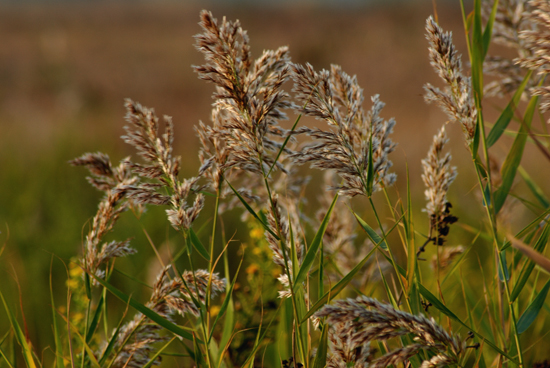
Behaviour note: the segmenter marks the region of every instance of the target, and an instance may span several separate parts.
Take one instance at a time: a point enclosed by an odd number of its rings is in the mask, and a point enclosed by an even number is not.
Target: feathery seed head
[[[346,196],[370,195],[367,180],[367,173],[371,151],[374,171],[373,186],[374,192],[394,183],[396,176],[388,171],[392,164],[387,155],[392,152],[396,146],[389,137],[395,124],[395,120],[384,121],[379,115],[384,105],[377,94],[371,98],[373,106],[366,115],[362,109],[363,95],[355,77],[351,77],[338,66],[332,66],[331,71],[316,72],[310,64],[304,66],[293,64],[294,91],[296,92],[296,98],[302,105],[299,111],[327,122],[332,130],[324,131],[316,128],[300,127],[292,134],[306,134],[314,139],[313,143],[308,143],[299,151],[291,155],[295,163],[300,164],[309,163],[311,167],[324,170],[331,169],[337,172],[343,180],[343,185],[330,189],[336,189]]]
[[[451,335],[433,320],[420,315],[415,315],[395,309],[390,305],[365,296],[354,299],[340,300],[331,305],[326,305],[314,315],[318,317],[326,317],[329,324],[334,327],[330,330],[330,341],[337,351],[349,351],[357,347],[367,348],[373,340],[384,341],[394,337],[413,334],[415,343],[392,351],[381,357],[370,362],[369,367],[384,367],[390,364],[406,363],[408,359],[422,349],[430,350],[441,357],[433,362],[444,360],[447,364],[457,363],[465,348],[465,343],[456,336]],[[334,359],[335,354],[331,347],[333,354],[330,360]]]
[[[465,135],[467,144],[471,144],[475,135],[475,131],[477,122],[477,111],[472,94],[471,79],[467,77],[463,76],[460,58],[452,42],[452,34],[441,29],[430,16],[426,21],[427,38],[430,44],[429,49],[431,64],[442,79],[446,82],[447,86],[444,91],[437,88],[428,83],[425,87],[426,92],[425,99],[428,102],[436,101],[452,120],[460,122]]]

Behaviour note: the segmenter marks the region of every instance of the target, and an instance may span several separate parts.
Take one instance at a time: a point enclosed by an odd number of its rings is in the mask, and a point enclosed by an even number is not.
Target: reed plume
[[[530,0],[529,5],[534,9],[526,15],[527,19],[530,23],[531,27],[521,31],[519,37],[526,43],[526,48],[530,50],[530,54],[520,57],[515,61],[523,67],[535,71],[540,75],[544,75],[550,71],[550,5],[547,1],[537,0]],[[550,108],[550,87],[546,86],[531,87],[530,92],[534,95],[542,96],[543,101],[540,105],[541,112],[547,112]]]
[[[213,298],[217,293],[225,290],[225,280],[220,278],[217,274],[211,274],[204,270],[198,270],[194,272],[186,271],[179,277],[170,278],[169,273],[171,266],[167,266],[160,273],[154,286],[150,300],[144,305],[170,322],[174,322],[173,318],[176,313],[185,316],[188,312],[198,318],[200,305],[196,302],[204,303],[206,298],[209,279],[211,278],[211,294]],[[167,337],[161,333],[162,327],[151,321],[141,313],[137,313],[132,320],[121,327],[117,332],[114,348],[117,353],[113,363],[113,367],[142,367],[149,363],[152,355],[157,348],[154,344],[158,342],[166,341]],[[161,361],[160,357],[156,357],[151,364],[159,365]]]
[[[446,133],[445,126],[443,126],[437,135],[435,135],[426,159],[422,160],[423,171],[422,178],[426,187],[425,196],[428,202],[424,211],[427,212],[430,220],[430,232],[427,241],[432,241],[438,245],[443,245],[451,224],[457,221],[457,217],[450,214],[451,204],[447,199],[447,193],[450,185],[455,179],[457,175],[456,167],[450,166],[451,157],[450,153],[443,154],[443,147],[448,141]],[[420,248],[419,252],[423,251],[425,245]]]
[[[145,180],[133,185],[122,186],[119,190],[129,198],[141,204],[164,205],[171,206],[166,211],[168,219],[173,227],[177,230],[183,231],[187,230],[198,216],[204,205],[204,195],[198,193],[200,189],[197,183],[199,178],[191,178],[180,181],[178,177],[180,165],[180,157],[173,157],[173,123],[170,117],[164,116],[165,132],[161,137],[158,132],[159,126],[159,120],[154,111],[130,100],[126,100],[126,106],[127,112],[126,119],[129,125],[125,126],[126,134],[122,137],[125,142],[133,146],[145,162],[144,165],[127,161],[134,173]],[[192,204],[188,203],[188,198],[195,193],[195,198]]]
[[[358,359],[357,352],[361,352],[360,361],[361,366],[376,368],[381,368],[391,364],[407,363],[410,357],[417,354],[422,350],[427,350],[434,354],[432,358],[423,361],[421,368],[438,367],[458,364],[465,349],[464,343],[456,336],[450,334],[432,320],[420,315],[415,315],[395,309],[390,305],[365,296],[354,299],[340,300],[331,305],[327,305],[314,315],[320,318],[327,317],[326,321],[331,327],[331,341],[335,341],[331,361],[350,363],[341,357],[345,355],[352,359]],[[370,343],[374,341],[383,341],[408,334],[414,335],[414,343],[394,350],[376,359],[368,358],[363,355],[369,351]],[[349,351],[356,350],[355,356],[349,356]],[[339,363],[331,365],[335,367],[346,366]],[[365,363],[370,360],[369,365]]]
[[[99,152],[95,153],[87,153],[68,162],[74,166],[84,166],[89,170],[91,175],[86,179],[94,186],[106,194],[99,204],[97,213],[92,220],[92,227],[86,236],[81,263],[84,268],[88,273],[104,279],[105,273],[100,267],[115,257],[123,257],[134,253],[137,251],[129,246],[129,239],[122,241],[113,241],[101,244],[103,237],[112,230],[120,215],[132,205],[140,212],[140,207],[125,198],[123,188],[133,185],[139,181],[138,177],[132,174],[130,167],[124,159],[118,167],[113,167],[108,155]]]
[[[472,93],[471,79],[462,75],[462,66],[461,59],[452,41],[452,32],[444,32],[430,15],[426,22],[427,38],[429,42],[429,51],[431,64],[440,77],[447,85],[444,91],[429,84],[425,84],[425,100],[428,102],[437,102],[453,121],[457,121],[461,124],[467,144],[471,144],[474,138],[477,119],[477,112]]]
[[[275,51],[264,51],[263,56],[252,61],[247,33],[243,30],[238,21],[227,21],[224,17],[220,24],[207,10],[200,13],[203,33],[195,36],[197,49],[204,55],[206,64],[194,67],[200,78],[214,83],[216,87],[212,127],[201,124],[196,128],[203,146],[200,156],[202,164],[201,171],[214,170],[209,176],[216,190],[219,186],[220,178],[227,169],[235,168],[266,177],[272,166],[284,171],[283,165],[275,159],[275,155],[283,145],[277,139],[285,135],[285,130],[278,125],[278,121],[287,118],[283,110],[291,107],[288,94],[282,89],[282,85],[289,77],[289,59],[287,47],[282,47]]]
[[[332,188],[347,196],[365,195],[370,196],[373,192],[394,184],[397,174],[388,172],[392,165],[388,155],[396,148],[390,137],[396,120],[392,119],[386,121],[380,117],[380,113],[385,104],[381,102],[378,95],[372,97],[372,109],[365,114],[362,107],[363,99],[363,91],[358,85],[356,77],[349,76],[338,66],[332,65],[330,71],[324,70],[316,72],[310,64],[302,65],[293,64],[294,89],[297,101],[302,105],[300,112],[327,122],[332,129],[327,131],[316,128],[300,127],[292,134],[308,134],[313,140],[291,156],[297,164],[309,163],[311,167],[326,170],[334,170],[343,180],[342,184]],[[369,184],[368,172],[370,159],[372,162],[372,171],[374,176]]]

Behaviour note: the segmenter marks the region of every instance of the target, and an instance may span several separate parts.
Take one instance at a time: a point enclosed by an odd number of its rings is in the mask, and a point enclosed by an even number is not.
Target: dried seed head
[[[550,69],[550,4],[545,0],[532,0],[528,2],[532,9],[526,16],[526,20],[530,23],[530,27],[526,29],[521,30],[518,37],[525,42],[525,48],[530,51],[529,55],[522,56],[516,61],[523,67],[536,71],[540,74],[547,73]]]
[[[204,304],[209,280],[211,281],[211,296],[215,296],[217,292],[225,290],[225,279],[220,279],[216,273],[211,274],[204,270],[198,270],[194,272],[187,271],[182,274],[182,278],[169,278],[169,272],[171,267],[167,266],[161,271],[153,288],[152,294],[146,306],[172,323],[175,312],[186,316],[188,312],[197,317],[199,316],[199,307],[193,302],[193,298]],[[141,367],[148,363],[156,350],[155,343],[165,341],[166,337],[160,334],[161,328],[158,324],[152,323],[141,313],[137,313],[134,318],[120,329],[113,351],[118,352],[113,365],[115,367]],[[157,359],[152,363],[159,366],[161,360]]]
[[[333,129],[326,131],[304,127],[299,128],[292,134],[306,134],[314,139],[312,143],[307,143],[302,149],[291,156],[296,164],[310,163],[311,167],[325,170],[330,169],[336,171],[343,180],[343,185],[332,188],[347,196],[370,195],[367,173],[371,152],[373,164],[373,190],[379,190],[394,183],[396,176],[388,171],[392,164],[388,156],[396,147],[389,137],[395,124],[395,120],[384,121],[379,115],[384,105],[376,94],[372,99],[372,108],[366,115],[362,109],[363,95],[355,77],[350,77],[337,66],[332,66],[331,71],[315,72],[312,66],[308,64],[304,66],[293,64],[294,89],[297,99],[303,106],[299,111],[327,122]]]
[[[233,168],[247,171],[256,175],[266,175],[275,162],[275,155],[283,145],[278,140],[287,133],[277,125],[279,119],[287,119],[282,110],[290,107],[288,94],[282,90],[282,84],[287,80],[289,59],[287,47],[282,47],[275,51],[265,51],[259,59],[253,61],[250,54],[247,35],[238,22],[228,21],[224,18],[220,24],[209,12],[203,11],[201,17],[202,34],[195,36],[197,48],[205,56],[206,64],[194,68],[200,78],[216,83],[215,100],[211,128],[201,123],[197,129],[203,147],[200,152],[201,166],[201,173],[211,172],[205,175],[211,179],[215,191],[219,188],[220,179],[224,172]],[[283,166],[278,161],[274,167],[284,171]]]
[[[451,167],[450,163],[451,159],[450,153],[443,154],[443,147],[448,141],[445,128],[443,125],[438,134],[434,136],[432,145],[428,153],[428,157],[422,160],[423,171],[422,178],[426,187],[425,196],[428,203],[425,210],[429,216],[433,216],[437,217],[444,212],[447,204],[447,193],[450,185],[455,179],[457,175],[456,167]]]
[[[439,359],[427,361],[426,367],[439,361],[444,361],[448,364],[457,364],[465,348],[465,343],[456,336],[451,335],[432,320],[420,315],[415,315],[395,309],[391,305],[380,302],[374,299],[363,296],[356,299],[339,300],[332,305],[325,305],[315,316],[327,318],[326,322],[333,326],[330,332],[330,341],[337,351],[348,351],[354,347],[368,347],[371,341],[385,341],[392,338],[409,334],[413,334],[415,343],[392,351],[381,357],[369,363],[369,367],[384,367],[390,364],[404,363],[421,349],[429,350],[441,357]],[[333,353],[331,360],[335,358]]]
[[[465,135],[467,145],[473,142],[477,120],[477,111],[472,94],[471,79],[462,75],[462,68],[460,58],[452,41],[452,34],[441,29],[430,16],[427,20],[426,27],[427,33],[426,37],[430,44],[429,49],[431,64],[442,79],[446,82],[447,86],[444,91],[434,87],[430,84],[426,84],[425,88],[426,92],[425,98],[427,102],[436,101],[452,120],[460,122]]]

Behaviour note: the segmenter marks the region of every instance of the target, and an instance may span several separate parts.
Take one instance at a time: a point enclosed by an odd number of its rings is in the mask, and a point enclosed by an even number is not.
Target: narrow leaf
[[[495,204],[494,205],[495,214],[499,212],[503,205],[508,195],[511,188],[518,168],[522,158],[524,149],[528,134],[536,108],[538,99],[538,96],[534,96],[529,103],[521,126],[505,161],[502,166],[501,172],[502,174],[502,184],[496,191],[494,195]]]
[[[16,339],[18,343],[22,349],[22,354],[28,368],[37,368],[33,357],[32,350],[22,330],[13,313],[7,304],[4,298],[2,293],[0,291],[0,297],[7,313],[10,324],[15,334]]]
[[[224,320],[222,336],[220,341],[220,345],[222,349],[226,349],[229,347],[230,340],[234,330],[235,326],[235,312],[234,303],[232,295],[234,284],[239,272],[236,272],[234,281],[230,287],[225,286],[227,290],[228,288],[227,295],[229,298],[228,303],[226,309],[226,314]],[[227,252],[224,252],[224,259],[225,275],[227,284],[229,285],[230,276],[228,256],[227,257]],[[219,360],[221,361],[223,357],[224,350],[222,350],[220,354]],[[240,270],[240,264],[239,267]]]
[[[374,172],[373,153],[372,136],[371,134],[369,141],[369,152],[368,156],[367,175],[366,179],[367,181],[367,195],[369,198],[372,194],[375,176]]]
[[[542,206],[546,209],[550,208],[550,202],[542,190],[531,178],[522,166],[518,166],[518,170],[523,179],[526,183],[533,194]]]
[[[279,158],[287,144],[292,134],[288,134],[281,147],[279,150],[277,155],[275,159],[266,176],[264,177],[268,178],[269,177],[277,162]],[[289,133],[293,132],[298,124],[303,114],[299,114],[294,123]]]
[[[486,140],[487,148],[491,147],[500,137],[505,130],[509,123],[513,117],[518,104],[532,74],[532,71],[529,71],[526,75],[520,86],[519,86],[511,100],[506,107],[499,117],[497,121],[492,128]]]
[[[328,325],[326,322],[323,327],[317,350],[317,353],[314,361],[313,368],[323,368],[326,366],[326,362],[328,347]]]
[[[251,207],[232,185],[226,180],[227,183],[234,193],[245,207],[250,214],[259,221],[262,226],[272,235],[278,240],[279,240],[279,238],[269,227]]]
[[[406,211],[407,215],[403,222],[405,229],[407,238],[407,281],[409,288],[409,294],[411,297],[413,292],[418,295],[417,288],[412,292],[412,287],[414,283],[414,277],[417,272],[417,262],[414,231],[414,226],[412,218],[412,205],[411,201],[412,199],[411,195],[410,186],[409,169],[407,164],[407,171],[406,169],[407,179],[407,207]]]
[[[207,250],[201,242],[194,230],[190,227],[189,232],[191,242],[194,247],[203,258],[208,261],[210,260],[210,255]]]
[[[148,368],[158,364],[158,363],[156,360],[159,355],[176,339],[176,337],[172,337],[165,345],[160,348],[161,349],[156,350],[155,354],[151,357],[149,361],[143,368]]]
[[[234,287],[235,283],[236,283],[243,260],[242,258],[241,260],[233,280],[229,288],[226,292],[226,295],[218,313],[212,325],[211,332],[208,341],[210,342],[211,339],[214,332],[214,329],[217,323],[220,318],[226,311],[232,298],[232,294]]]
[[[57,322],[57,312],[53,295],[52,276],[51,269],[50,271],[50,300],[52,312],[52,320],[54,336],[55,345],[56,365],[57,368],[64,368],[63,355],[63,347]]]
[[[509,281],[510,277],[506,260],[505,252],[503,251],[502,250],[499,254],[500,259],[498,265],[498,273],[500,281]]]
[[[517,361],[510,356],[489,340],[484,337],[462,321],[440,301],[427,289],[423,285],[419,284],[419,288],[420,292],[425,299],[432,303],[433,306],[449,317],[450,317],[471,331],[488,345],[500,354],[506,357],[516,364],[518,364]]]
[[[524,264],[520,273],[517,283],[515,284],[511,294],[511,302],[514,302],[520,293],[523,289],[533,270],[535,265],[534,261],[530,260]],[[532,249],[524,244],[526,243],[521,242],[514,237],[509,238],[516,240],[516,243],[520,243],[520,247],[523,247],[523,249],[529,249],[534,252],[538,254],[537,251],[543,251],[547,243],[548,239],[550,235],[550,225],[548,222],[544,228],[536,243],[535,242],[534,249]]]
[[[336,203],[338,198],[338,194],[336,194],[314,238],[307,252],[301,265],[298,273],[294,281],[294,288],[302,283],[305,279],[308,272],[312,265],[316,255],[317,251],[322,244],[322,240],[326,230],[331,214]]]
[[[485,30],[483,34],[483,59],[486,56],[489,48],[492,36],[493,26],[497,11],[499,2],[498,0],[494,1],[494,2],[492,10],[487,22]]]
[[[539,293],[525,311],[518,321],[517,326],[517,332],[520,334],[526,331],[534,321],[538,315],[542,307],[543,306],[549,290],[550,290],[550,279],[544,286]]]
[[[14,366],[10,361],[7,356],[1,348],[0,349],[0,355],[3,359],[3,360],[10,368],[14,368]]]
[[[388,250],[388,247],[385,241],[362,219],[354,212],[353,213],[356,219],[360,225],[366,232],[371,241],[375,244],[380,244],[380,248],[384,250]]]
[[[542,226],[542,222],[544,221],[545,227],[548,223],[548,222],[546,218],[550,212],[550,208],[547,209],[547,210],[542,213],[530,223],[526,226],[519,232],[515,235],[516,240],[517,239],[521,239],[522,238],[529,233],[535,230],[537,227]],[[500,250],[502,251],[506,249],[511,246],[511,242],[507,241]]]
[[[117,327],[111,336],[107,346],[103,352],[103,354],[99,360],[99,364],[103,367],[109,356],[114,349],[115,346],[118,340],[118,335],[119,337],[120,330],[123,324],[123,320],[121,319]]]
[[[382,243],[377,243],[361,261],[347,274],[315,303],[304,316],[300,323],[301,324],[304,322],[319,309],[324,305],[334,299],[347,285],[351,281],[355,275],[364,265],[371,256]],[[388,234],[392,232],[399,222],[401,221],[402,217],[401,217],[388,232]]]
[[[88,331],[86,335],[86,342],[89,343],[93,337],[100,320],[104,300],[103,296],[102,296],[99,301],[91,323],[90,324]]]
[[[203,355],[201,350],[198,344],[198,340],[193,332],[193,347],[195,359],[194,360],[198,368],[199,367],[205,366]]]
[[[488,345],[500,354],[504,356],[514,363],[514,364],[518,364],[517,360],[513,358],[493,343],[464,322],[450,310],[434,295],[425,287],[422,284],[418,283],[419,290],[421,294],[426,300],[430,301],[435,308],[439,310],[443,313],[471,331]],[[397,266],[396,270],[405,278],[406,272],[400,265],[395,265]],[[386,254],[382,253],[384,256]]]

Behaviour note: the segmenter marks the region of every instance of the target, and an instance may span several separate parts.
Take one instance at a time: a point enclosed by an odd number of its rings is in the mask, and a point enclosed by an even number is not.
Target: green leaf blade
[[[522,158],[528,134],[538,102],[538,96],[534,96],[529,103],[521,126],[503,165],[501,170],[502,174],[502,185],[495,191],[494,198],[494,209],[496,214],[500,211],[508,195],[512,185]]]
[[[532,302],[527,308],[519,319],[517,325],[517,332],[520,334],[526,331],[535,320],[544,304],[546,298],[550,289],[550,279],[544,286]]]
[[[204,259],[208,261],[210,260],[210,255],[208,251],[201,242],[194,230],[191,228],[189,228],[189,235],[191,242],[193,246]]]
[[[301,265],[298,273],[294,281],[294,288],[301,284],[305,279],[307,274],[311,267],[316,256],[318,250],[322,243],[322,240],[326,230],[331,215],[338,198],[338,194],[336,194],[314,238],[307,252]]]
[[[532,71],[529,71],[513,96],[511,100],[506,107],[499,117],[489,133],[486,140],[487,148],[488,148],[495,144],[507,127],[509,123],[513,117],[522,95],[532,75]]]
[[[375,230],[370,227],[367,223],[354,212],[353,213],[356,219],[360,225],[366,232],[368,236],[373,243],[377,245],[379,244],[381,249],[385,250],[388,250],[388,247],[385,241],[377,234]]]

